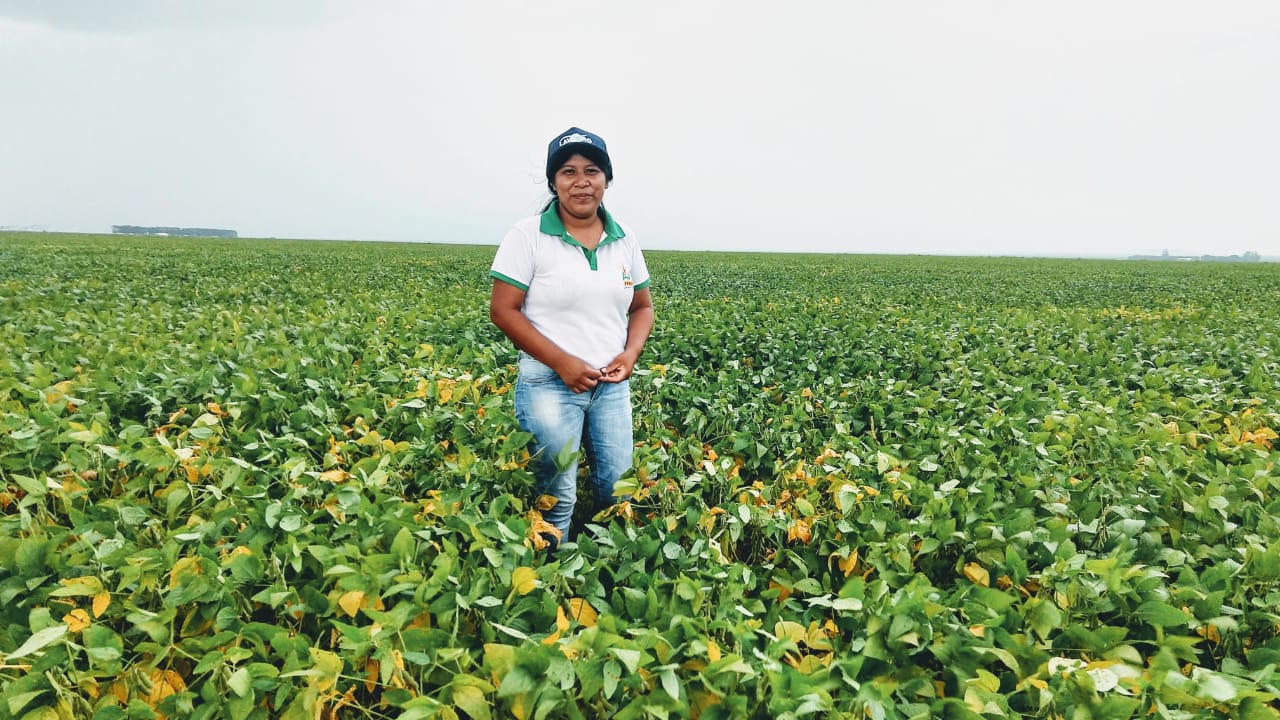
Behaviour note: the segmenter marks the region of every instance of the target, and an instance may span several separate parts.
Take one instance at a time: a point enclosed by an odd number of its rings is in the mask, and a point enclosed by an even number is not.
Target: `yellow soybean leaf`
[[[718,662],[721,658],[721,651],[717,643],[713,640],[708,639],[707,644],[707,651],[708,659],[712,662]]]
[[[181,586],[186,577],[203,574],[203,570],[198,557],[184,557],[177,560],[173,565],[170,574],[169,586],[171,590]]]
[[[536,573],[532,568],[523,566],[515,569],[512,574],[512,587],[519,595],[525,595],[531,592],[536,588],[538,583]]]
[[[504,677],[515,666],[515,647],[494,643],[485,643],[484,648],[484,667],[490,669],[492,684],[500,685]]]
[[[822,657],[810,654],[806,654],[796,662],[789,662],[800,673],[806,675],[811,675],[824,669],[826,665]]]
[[[779,639],[787,639],[791,640],[797,644],[804,644],[807,638],[807,631],[805,627],[796,622],[783,620],[776,623],[774,634]]]
[[[570,625],[569,620],[564,611],[563,607],[557,607],[557,618],[555,624],[556,628],[554,632],[541,642],[545,645],[551,645],[559,640],[563,632],[569,629]]]
[[[104,591],[94,595],[92,602],[92,611],[95,618],[100,617],[107,610],[111,603],[111,597],[109,592]]]
[[[527,692],[515,695],[510,701],[510,710],[513,716],[518,720],[529,720],[533,715],[533,704],[534,692]]]
[[[87,612],[81,608],[76,608],[63,617],[63,621],[67,623],[69,632],[78,633],[91,625],[91,621]]]
[[[722,698],[714,693],[706,691],[696,690],[690,693],[690,705],[693,711],[692,715],[695,717],[705,714],[708,709],[722,702]]]
[[[859,552],[854,550],[846,557],[838,562],[839,566],[846,577],[850,576],[855,570],[858,564],[859,558]]]
[[[340,656],[332,652],[312,647],[310,651],[315,670],[319,671],[318,675],[312,676],[308,683],[313,688],[321,692],[327,691],[334,687],[344,666],[344,661]]]
[[[792,541],[798,541],[808,545],[812,536],[810,523],[803,519],[795,519],[788,530],[788,539]]]
[[[826,650],[830,651],[834,649],[829,639],[829,635],[824,627],[818,625],[817,621],[812,621],[806,631],[805,644],[809,647],[816,650]]]
[[[488,700],[483,691],[479,687],[472,685],[455,685],[452,691],[452,700],[455,706],[466,712],[469,717],[475,720],[489,720],[492,716]]]
[[[349,591],[340,596],[338,603],[339,605],[348,616],[354,617],[365,603],[365,593],[362,591]]]
[[[586,627],[593,627],[597,624],[598,613],[590,603],[584,599],[575,597],[569,600],[570,612],[573,618],[580,624]]]
[[[50,595],[54,597],[73,597],[93,595],[104,590],[102,583],[96,576],[83,576],[74,578],[65,578],[59,581],[62,587],[54,590]]]
[[[117,680],[109,686],[109,691],[114,698],[122,705],[127,705],[129,698],[129,690],[127,685],[121,680]]]
[[[972,582],[979,585],[986,586],[990,584],[989,571],[974,561],[965,565],[963,569],[964,576]]]
[[[151,672],[152,688],[147,700],[148,704],[154,707],[167,697],[181,692],[186,689],[185,681],[176,671],[155,669]]]

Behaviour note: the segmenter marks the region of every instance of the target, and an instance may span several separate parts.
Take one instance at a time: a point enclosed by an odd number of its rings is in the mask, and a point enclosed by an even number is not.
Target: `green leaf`
[[[1193,673],[1198,694],[1202,697],[1218,702],[1229,702],[1237,697],[1238,691],[1230,679],[1218,673],[1198,668]]]
[[[897,464],[897,460],[886,453],[882,452],[876,452],[876,459],[877,471],[882,474],[885,473]]]
[[[247,667],[240,667],[232,673],[227,682],[228,687],[237,695],[241,697],[249,697],[252,691],[251,683],[252,679]]]
[[[65,623],[45,628],[35,633],[12,653],[5,657],[7,662],[28,656],[41,650],[59,640],[67,634],[68,627]]]
[[[497,692],[498,698],[508,698],[530,692],[537,687],[537,681],[520,665],[513,668],[503,677]]]
[[[14,695],[6,698],[6,703],[10,715],[17,715],[28,705],[36,699],[50,691],[47,690],[40,690],[38,691],[28,692]]]
[[[280,716],[281,720],[312,720],[320,715],[317,705],[319,692],[312,688],[307,688],[296,694],[285,710]]]
[[[119,636],[108,627],[95,623],[86,628],[82,635],[82,641],[90,658],[97,663],[111,663],[119,660],[123,655],[123,642]]]
[[[251,714],[255,707],[254,697],[249,691],[244,694],[236,697],[230,698],[227,702],[228,713],[232,720],[246,720]]]
[[[833,609],[848,612],[857,612],[862,610],[863,606],[863,599],[849,597],[851,598],[838,598],[832,602]]]
[[[1024,604],[1023,614],[1028,625],[1042,641],[1047,641],[1052,634],[1061,627],[1062,615],[1058,608],[1051,602],[1039,597],[1033,597]]]
[[[1143,603],[1136,608],[1135,614],[1149,624],[1158,627],[1172,627],[1183,626],[1189,623],[1192,618],[1187,614],[1163,602],[1152,600]]]
[[[660,681],[663,688],[673,700],[679,701],[680,697],[680,682],[673,666],[667,666],[659,674]]]
[[[403,561],[411,560],[416,546],[416,542],[412,533],[407,527],[402,527],[397,533],[391,545],[390,550],[392,555]]]
[[[638,669],[641,656],[640,651],[620,648],[610,648],[609,652],[623,663],[628,673],[634,674]]]
[[[606,698],[612,698],[616,691],[619,682],[621,678],[622,668],[615,660],[610,660],[604,664],[603,675],[603,693]]]
[[[11,476],[21,489],[27,494],[37,498],[43,497],[48,491],[47,484],[36,479],[23,475],[15,474]]]

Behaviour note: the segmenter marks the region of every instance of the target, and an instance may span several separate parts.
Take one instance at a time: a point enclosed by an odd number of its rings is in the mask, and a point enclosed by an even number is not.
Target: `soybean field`
[[[516,350],[488,320],[490,246],[0,233],[0,719],[247,718],[873,718],[1280,718],[1280,267],[1272,265],[1043,259],[647,252],[658,324],[632,380],[636,430],[635,469],[620,482],[615,502],[554,556],[543,549],[528,448],[511,406]]]

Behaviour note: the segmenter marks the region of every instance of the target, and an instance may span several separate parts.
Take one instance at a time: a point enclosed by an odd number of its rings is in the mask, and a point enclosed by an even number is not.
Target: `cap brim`
[[[572,155],[578,154],[583,156],[602,168],[611,168],[611,163],[607,152],[594,145],[587,143],[578,142],[566,144],[558,147],[548,158],[548,173],[558,170]]]

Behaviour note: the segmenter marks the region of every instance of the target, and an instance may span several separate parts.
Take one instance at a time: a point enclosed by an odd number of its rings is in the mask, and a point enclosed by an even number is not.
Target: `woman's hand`
[[[602,381],[606,381],[601,369],[595,368],[579,358],[570,356],[562,363],[554,368],[566,386],[575,393],[581,393],[594,388]]]
[[[617,383],[627,380],[632,374],[635,362],[639,359],[637,355],[625,351],[613,359],[609,364],[599,369],[601,374],[600,381],[605,382]]]

